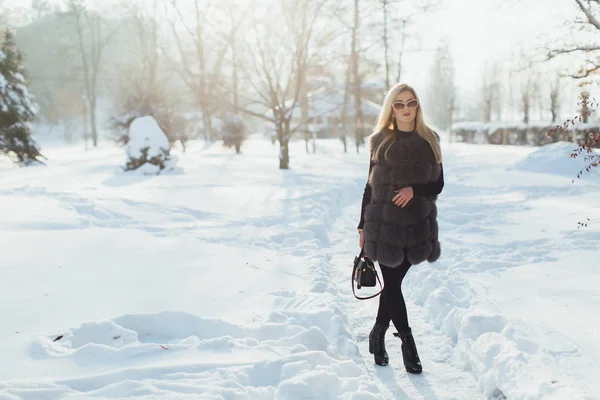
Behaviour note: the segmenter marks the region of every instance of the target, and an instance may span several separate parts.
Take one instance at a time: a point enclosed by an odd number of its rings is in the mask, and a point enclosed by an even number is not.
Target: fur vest
[[[365,255],[372,260],[389,267],[396,267],[402,263],[406,256],[413,266],[426,261],[435,262],[440,257],[441,249],[438,239],[438,231],[436,197],[414,196],[403,208],[391,203],[396,190],[412,185],[435,182],[440,177],[441,167],[436,162],[434,154],[429,143],[414,132],[409,134],[396,132],[396,138],[388,152],[388,160],[384,159],[385,148],[380,154],[380,160],[376,160],[368,180],[371,187],[371,198],[365,209],[365,223],[363,229],[365,237]],[[371,149],[376,149],[389,130],[384,130],[370,137]]]

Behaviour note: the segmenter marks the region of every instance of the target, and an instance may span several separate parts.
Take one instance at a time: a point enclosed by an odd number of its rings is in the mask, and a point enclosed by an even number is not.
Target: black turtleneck
[[[410,185],[413,189],[413,196],[426,196],[426,197],[439,195],[444,187],[444,178],[443,165],[440,163],[441,172],[437,181],[431,183]],[[364,190],[361,208],[361,214],[358,229],[362,229],[364,224],[364,213],[366,205],[370,202],[372,189],[368,181]],[[394,129],[398,135],[410,135],[416,132],[414,130],[409,132],[399,130],[394,122]],[[371,156],[370,159],[369,172],[368,176],[370,176],[372,169],[375,164]]]

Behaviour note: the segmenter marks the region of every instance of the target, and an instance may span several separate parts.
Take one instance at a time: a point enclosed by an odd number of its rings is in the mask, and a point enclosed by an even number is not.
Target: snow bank
[[[575,188],[567,182],[561,183],[557,176],[575,177],[582,166],[581,161],[569,157],[576,144],[559,142],[535,148],[516,163],[506,156],[511,149],[504,146],[479,146],[470,150],[466,145],[457,145],[446,151],[446,164],[457,165],[438,201],[442,254],[440,261],[433,264],[423,264],[413,268],[405,280],[405,287],[408,294],[427,315],[427,320],[452,340],[456,354],[466,370],[472,373],[486,398],[503,399],[593,399],[597,366],[579,340],[575,325],[580,322],[589,331],[597,330],[597,323],[589,315],[595,315],[596,302],[591,297],[575,304],[574,299],[590,292],[578,282],[596,278],[582,268],[587,264],[581,252],[597,235],[597,227],[578,234],[582,236],[569,241],[560,227],[568,222],[563,219],[565,214],[572,214],[571,230],[577,229],[573,208],[583,208],[588,203],[597,204],[598,187],[584,185]],[[589,320],[564,321],[564,314],[588,315]],[[531,177],[529,172],[540,172],[546,176]],[[582,203],[570,204],[573,197],[578,197]],[[481,155],[474,158],[467,151]],[[576,283],[571,276],[581,276]],[[598,251],[597,240],[593,246]],[[566,261],[559,260],[559,253]]]
[[[589,154],[585,151],[575,158],[570,156],[579,147],[575,144],[567,142],[558,142],[556,143],[548,144],[540,147],[526,157],[509,168],[514,170],[531,172],[552,174],[574,178],[591,163],[585,159],[587,155],[595,156],[598,161],[600,156],[600,151]],[[590,169],[589,173],[584,171],[581,177],[592,177],[596,179],[600,176],[600,167]]]

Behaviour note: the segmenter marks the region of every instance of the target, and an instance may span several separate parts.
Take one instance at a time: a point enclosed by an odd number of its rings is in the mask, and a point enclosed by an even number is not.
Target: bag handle
[[[354,297],[359,300],[366,300],[374,298],[378,296],[382,293],[383,289],[383,287],[378,274],[373,265],[373,268],[375,275],[381,289],[379,292],[373,295],[365,297],[360,297],[356,295],[355,291],[354,276],[357,266],[358,262],[356,262],[354,265],[353,271],[351,277],[352,288]],[[364,248],[362,248],[360,253],[358,257],[357,256],[357,261],[360,260],[364,255]]]

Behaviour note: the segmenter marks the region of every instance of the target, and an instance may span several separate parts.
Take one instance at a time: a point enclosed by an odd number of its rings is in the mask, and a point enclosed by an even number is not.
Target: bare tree
[[[390,76],[390,63],[389,58],[390,48],[389,44],[390,40],[388,32],[389,16],[389,9],[390,3],[394,0],[380,0],[382,9],[383,19],[383,35],[382,35],[384,50],[385,74],[385,79],[386,91],[391,87]]]
[[[532,108],[532,104],[533,100],[536,96],[539,90],[539,81],[537,73],[535,71],[529,70],[526,74],[525,78],[521,86],[521,101],[523,116],[523,122],[528,125],[530,121],[530,113]]]
[[[381,10],[383,18],[383,29],[382,36],[384,51],[385,83],[387,90],[392,86],[391,78],[394,66],[391,59],[390,53],[398,53],[396,81],[400,81],[402,75],[403,57],[407,53],[406,42],[410,36],[409,30],[417,18],[431,11],[442,3],[438,0],[423,0],[419,1],[403,0],[378,0],[381,6]],[[401,16],[398,19],[393,17],[397,15]],[[391,25],[394,29],[389,29]],[[418,51],[423,51],[421,47]]]
[[[48,0],[32,0],[31,4],[31,8],[35,13],[34,19],[38,19],[44,15],[52,10],[52,8]]]
[[[486,65],[484,70],[482,90],[483,100],[483,118],[484,122],[491,122],[493,111],[498,108],[497,104],[500,99],[500,88],[499,75],[500,69],[497,63],[494,63],[491,69]]]
[[[165,69],[164,57],[162,57],[162,40],[164,36],[160,26],[160,14],[162,10],[159,0],[153,0],[143,6],[139,3],[131,5],[128,15],[126,28],[122,40],[128,40],[129,56],[127,62],[118,66],[119,70],[117,84],[115,88],[115,101],[117,109],[117,113],[112,122],[117,134],[117,141],[127,142],[129,125],[136,118],[149,115],[155,119],[167,136],[170,142],[180,141],[185,152],[187,138],[184,119],[182,113],[182,102],[180,93],[174,93],[173,86],[169,84],[170,76]]]
[[[354,131],[356,150],[358,154],[360,151],[360,147],[364,142],[364,117],[362,111],[362,85],[363,77],[360,71],[360,67],[362,56],[362,50],[359,44],[360,22],[361,18],[361,0],[354,0],[352,12],[351,23],[348,27],[351,36],[350,43],[350,54],[346,57],[347,61],[345,79],[343,104],[341,109],[339,135],[344,147],[344,152],[347,152],[346,132],[349,126],[354,125]],[[353,106],[354,112],[354,120],[352,125],[349,119],[348,110],[350,106],[351,96],[353,96],[354,102]]]
[[[560,78],[558,75],[555,80],[550,87],[550,110],[552,117],[552,123],[556,122],[559,116],[560,110],[560,92],[561,88],[560,83]]]
[[[249,67],[243,69],[245,82],[253,89],[253,95],[244,106],[240,107],[243,112],[266,120],[274,124],[280,146],[279,161],[279,169],[289,169],[289,142],[293,134],[304,127],[309,121],[301,120],[292,127],[294,112],[299,104],[302,88],[302,81],[315,54],[314,49],[320,47],[331,38],[326,32],[316,33],[318,29],[328,30],[326,22],[318,18],[326,2],[314,0],[291,1],[287,0],[272,0],[260,7],[254,9],[252,15],[254,32],[252,36],[255,41],[247,44]]]
[[[441,129],[446,130],[451,126],[455,104],[455,98],[456,88],[454,82],[454,68],[452,58],[450,51],[450,46],[448,42],[443,42],[439,47],[431,67],[430,78],[430,84],[427,97],[428,103],[427,109],[430,111],[433,120],[437,127]]]
[[[81,67],[83,78],[84,90],[89,110],[93,145],[97,146],[98,137],[97,124],[97,102],[99,89],[98,86],[98,79],[102,64],[103,51],[110,40],[119,27],[116,27],[108,32],[102,17],[96,12],[88,10],[85,0],[68,0],[68,15],[70,20],[74,23],[77,36],[76,39],[76,44],[81,62]]]
[[[354,25],[352,31],[352,50],[350,60],[352,71],[354,99],[355,123],[355,131],[356,149],[358,154],[360,145],[363,141],[364,131],[364,119],[362,109],[362,80],[359,71],[359,53],[357,47],[358,34],[360,26],[359,25],[359,4],[358,0],[355,0],[354,5]]]
[[[574,43],[570,45],[560,47],[549,50],[547,54],[547,60],[551,60],[560,56],[582,54],[586,56],[584,61],[578,70],[567,75],[575,79],[580,80],[586,79],[596,73],[600,70],[600,43],[596,42],[590,43]],[[581,13],[581,16],[574,21],[574,30],[592,32],[597,35],[600,31],[600,0],[572,0]]]
[[[406,43],[408,36],[408,29],[410,18],[403,18],[401,22],[400,29],[401,34],[400,43],[400,47],[398,53],[398,66],[396,80],[398,82],[400,82],[402,76],[403,58],[405,54],[406,48]]]
[[[175,12],[178,18],[170,21],[171,29],[174,36],[178,54],[178,58],[171,60],[174,69],[194,96],[196,102],[202,113],[205,138],[207,142],[215,140],[215,136],[212,131],[213,119],[214,114],[223,106],[217,102],[219,89],[222,85],[224,66],[227,52],[231,49],[234,60],[232,73],[234,88],[231,92],[233,96],[232,107],[239,102],[237,86],[239,82],[238,75],[238,65],[235,48],[237,41],[236,31],[240,17],[233,14],[231,10],[229,15],[231,19],[230,31],[226,33],[211,31],[210,19],[214,12],[207,3],[200,0],[170,0],[169,4]],[[190,22],[190,13],[192,17]]]
[[[5,27],[9,26],[10,15],[12,10],[10,9],[8,5],[7,0],[0,0],[0,28],[4,29]]]

